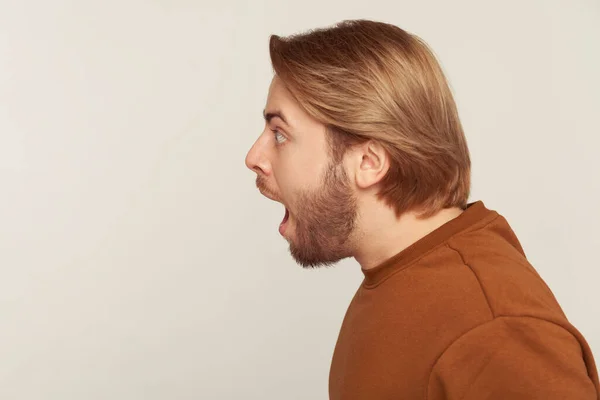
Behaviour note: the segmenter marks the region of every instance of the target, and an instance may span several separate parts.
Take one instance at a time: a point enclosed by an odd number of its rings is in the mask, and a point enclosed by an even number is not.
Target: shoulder
[[[554,294],[538,272],[526,257],[516,236],[503,217],[499,216],[481,229],[451,238],[447,245],[461,260],[478,282],[494,317],[516,315],[528,315],[548,320],[558,319],[567,320]]]
[[[429,399],[448,398],[474,399],[479,398],[499,399],[503,398],[520,399],[538,398],[551,399],[565,398],[596,399],[597,377],[589,349],[583,339],[568,326],[533,317],[521,316],[498,317],[467,332],[452,343],[437,360],[432,369],[428,387]]]

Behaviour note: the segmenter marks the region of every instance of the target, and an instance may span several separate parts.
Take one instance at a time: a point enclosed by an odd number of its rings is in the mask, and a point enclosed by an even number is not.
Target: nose
[[[245,163],[248,168],[253,171],[265,175],[270,175],[270,164],[266,155],[265,149],[264,147],[266,143],[263,137],[265,135],[261,135],[256,141],[250,149],[247,154],[245,159]]]

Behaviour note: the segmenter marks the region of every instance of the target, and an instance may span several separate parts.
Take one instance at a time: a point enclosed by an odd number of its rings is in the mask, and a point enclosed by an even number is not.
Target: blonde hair
[[[451,90],[435,57],[424,41],[394,25],[366,20],[342,21],[334,26],[287,37],[270,36],[270,55],[274,70],[306,112],[327,126],[334,159],[338,162],[350,145],[370,140],[379,141],[391,158],[390,169],[382,181],[378,196],[394,209],[398,216],[407,211],[418,211],[422,217],[431,216],[443,208],[466,207],[470,188],[470,156]]]

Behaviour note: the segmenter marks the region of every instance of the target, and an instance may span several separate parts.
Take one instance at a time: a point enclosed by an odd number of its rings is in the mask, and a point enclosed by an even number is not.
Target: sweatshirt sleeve
[[[432,370],[428,387],[428,400],[530,400],[534,399],[553,400],[563,399],[594,400],[600,399],[597,373],[591,353],[583,338],[577,339],[571,332],[554,323],[532,317],[499,317],[466,333],[449,346],[436,362]]]

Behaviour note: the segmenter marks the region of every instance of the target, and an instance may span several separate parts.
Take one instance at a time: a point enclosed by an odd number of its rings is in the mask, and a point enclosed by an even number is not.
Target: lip
[[[264,196],[276,202],[282,203],[277,197],[272,194],[272,192],[264,190],[259,189],[260,193]]]
[[[288,221],[289,221],[289,211],[286,207],[285,211],[285,215],[284,218],[279,227],[279,232],[283,237],[285,234],[285,233]]]

